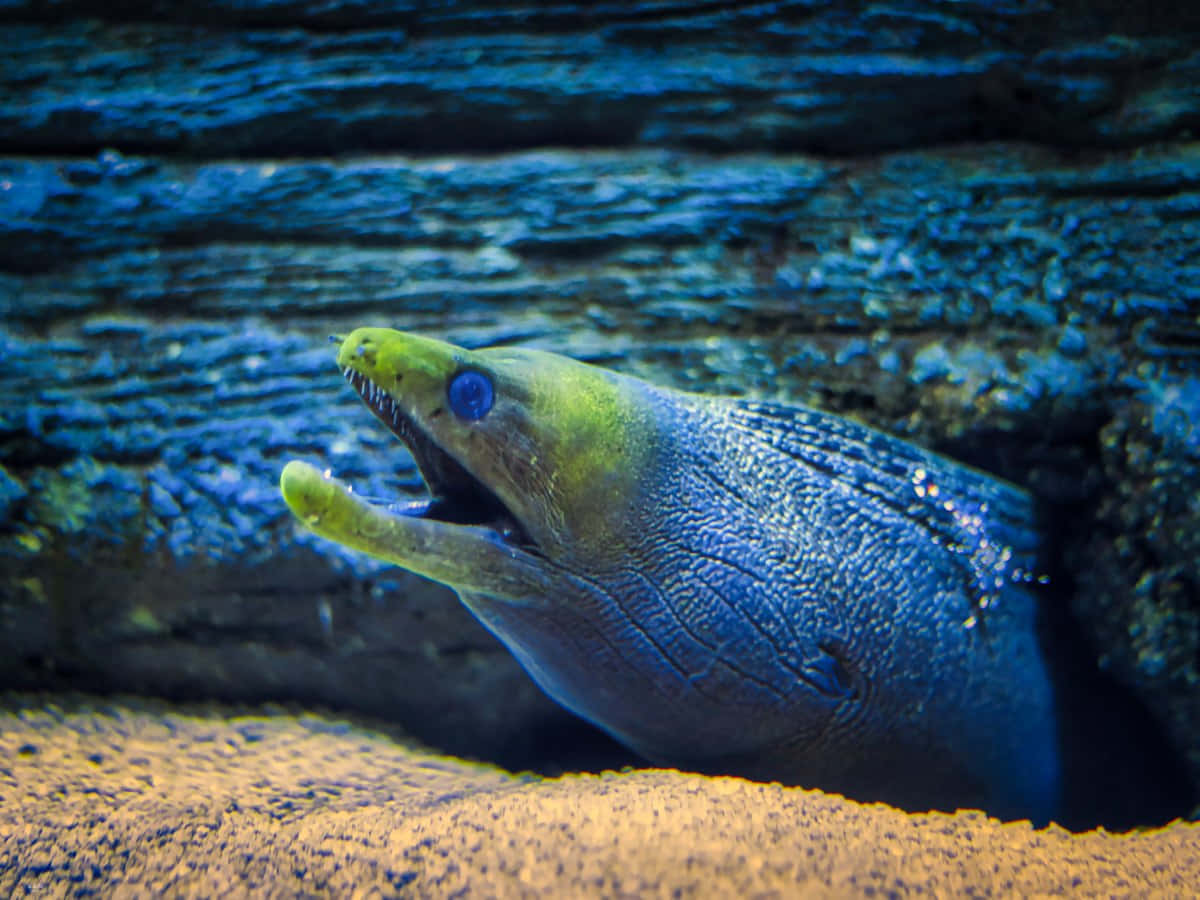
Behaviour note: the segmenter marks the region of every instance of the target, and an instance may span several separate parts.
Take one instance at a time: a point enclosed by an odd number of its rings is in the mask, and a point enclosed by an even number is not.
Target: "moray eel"
[[[423,336],[365,327],[343,339],[336,362],[373,413],[410,447],[430,497],[394,507],[375,506],[306,462],[288,462],[280,480],[284,500],[301,522],[324,537],[450,586],[551,697],[654,762],[825,789],[914,809],[980,807],[1000,817],[1047,821],[1057,809],[1060,779],[1053,692],[1035,634],[1032,570],[1037,542],[1030,497],[1015,487],[852,421],[808,408],[679,392],[546,352],[515,348],[465,349]]]

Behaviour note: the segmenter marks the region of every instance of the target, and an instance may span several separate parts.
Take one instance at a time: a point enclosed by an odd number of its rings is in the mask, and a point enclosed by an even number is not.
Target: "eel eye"
[[[494,400],[494,389],[491,380],[480,372],[468,370],[459,373],[453,377],[449,383],[447,392],[449,405],[455,416],[468,421],[478,421],[492,408]]]

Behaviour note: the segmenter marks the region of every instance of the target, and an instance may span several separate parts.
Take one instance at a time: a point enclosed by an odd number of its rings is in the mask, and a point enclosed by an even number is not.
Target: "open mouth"
[[[493,491],[477,479],[421,429],[395,402],[389,393],[363,374],[347,366],[343,374],[374,415],[407,446],[429,491],[429,498],[394,506],[392,510],[406,516],[434,520],[456,525],[483,527],[495,532],[504,542],[529,550],[536,548],[516,518]],[[446,414],[440,410],[433,414]]]

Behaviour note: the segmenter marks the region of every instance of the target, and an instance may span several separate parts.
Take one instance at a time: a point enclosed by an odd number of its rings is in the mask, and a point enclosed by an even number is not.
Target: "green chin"
[[[279,483],[284,501],[299,521],[322,537],[452,587],[459,592],[484,595],[517,605],[539,605],[541,597],[552,596],[557,578],[541,557],[508,543],[498,532],[485,526],[457,524],[393,512],[371,504],[352,493],[348,486],[306,463],[292,460],[283,469]]]

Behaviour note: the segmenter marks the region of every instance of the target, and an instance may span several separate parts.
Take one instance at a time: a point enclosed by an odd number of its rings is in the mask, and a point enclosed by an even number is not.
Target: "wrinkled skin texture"
[[[1046,820],[1055,814],[1060,786],[1053,694],[1035,634],[1030,575],[1036,543],[1029,498],[1016,488],[852,422],[812,410],[681,393],[543,352],[504,348],[475,351],[387,329],[359,329],[343,341],[337,362],[376,414],[410,444],[433,500],[397,510],[370,505],[305,463],[289,463],[280,483],[296,517],[318,533],[446,584],[509,648],[548,695],[656,762],[814,786],[915,809],[981,807],[999,816]],[[448,400],[449,381],[467,369],[482,374],[494,388],[494,405],[477,420],[458,417]]]

